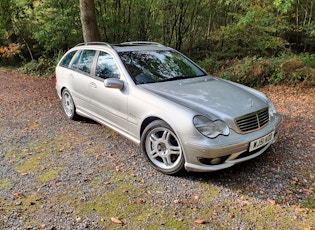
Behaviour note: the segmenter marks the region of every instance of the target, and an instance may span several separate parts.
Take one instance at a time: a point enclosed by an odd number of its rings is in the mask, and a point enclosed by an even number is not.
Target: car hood
[[[268,107],[266,100],[259,96],[259,94],[254,93],[255,91],[249,88],[235,84],[231,82],[210,76],[202,77],[188,79],[141,85],[144,88],[155,94],[159,95],[167,99],[189,108],[198,113],[206,115],[212,119],[234,120],[237,117]]]

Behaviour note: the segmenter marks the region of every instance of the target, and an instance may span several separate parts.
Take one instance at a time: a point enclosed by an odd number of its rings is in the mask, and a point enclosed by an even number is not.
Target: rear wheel
[[[161,120],[157,120],[148,125],[144,131],[141,140],[141,144],[144,154],[154,168],[166,174],[172,175],[182,173],[184,170],[184,163],[185,161],[182,148],[178,139],[176,135],[172,129],[168,124]]]
[[[64,89],[62,93],[62,104],[65,114],[66,112],[67,117],[73,120],[75,120],[79,117],[78,116],[76,112],[76,108],[72,97],[68,89]]]

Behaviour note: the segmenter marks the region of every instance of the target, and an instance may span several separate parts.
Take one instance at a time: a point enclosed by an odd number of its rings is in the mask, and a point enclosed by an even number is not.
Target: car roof
[[[161,50],[171,50],[171,48],[165,46],[159,43],[154,42],[140,41],[135,41],[131,42],[126,42],[118,44],[112,44],[104,42],[95,42],[81,43],[76,46],[76,47],[80,47],[80,46],[88,48],[96,47],[100,48],[105,46],[106,47],[111,48],[118,52],[122,52],[139,51]]]

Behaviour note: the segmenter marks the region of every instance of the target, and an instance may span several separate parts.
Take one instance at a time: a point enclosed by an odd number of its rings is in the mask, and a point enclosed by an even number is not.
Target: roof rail
[[[129,42],[124,42],[120,44],[123,45],[152,45],[163,46],[163,47],[165,46],[161,44],[156,42],[142,41],[131,41]]]
[[[84,43],[80,43],[75,46],[91,45],[105,45],[109,47],[113,47],[108,43],[104,42],[88,42]]]

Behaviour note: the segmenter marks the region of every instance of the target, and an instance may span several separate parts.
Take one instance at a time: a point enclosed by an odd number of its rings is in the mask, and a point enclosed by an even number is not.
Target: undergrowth
[[[56,55],[52,57],[44,57],[46,56],[41,57],[37,60],[33,60],[22,65],[19,69],[22,73],[40,76],[49,77],[53,77],[54,75],[55,68],[62,56],[62,54],[61,52]]]
[[[217,61],[210,58],[203,60],[199,64],[208,71],[208,72],[220,77],[253,87],[259,87],[270,84],[283,84],[294,85],[302,83],[304,86],[309,87],[315,86],[315,54],[306,54],[294,55],[284,55],[277,57],[270,58],[256,57],[246,57],[242,59],[238,59]]]
[[[200,65],[210,73],[217,76],[252,87],[259,87],[271,84],[284,84],[291,85],[302,84],[307,87],[315,86],[315,54],[304,53],[299,55],[287,54],[277,57],[260,57],[254,56],[241,59],[236,58],[232,60],[218,60],[212,57],[209,57],[199,62]],[[47,57],[42,57],[37,60],[34,60],[25,64],[18,69],[25,74],[33,74],[35,75],[53,77],[55,68],[62,55],[60,53],[54,57],[46,58]]]

